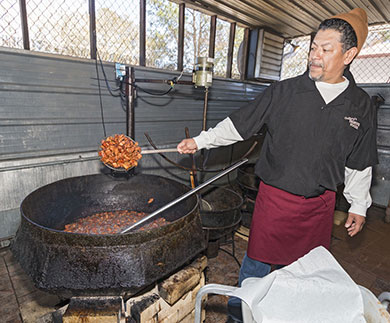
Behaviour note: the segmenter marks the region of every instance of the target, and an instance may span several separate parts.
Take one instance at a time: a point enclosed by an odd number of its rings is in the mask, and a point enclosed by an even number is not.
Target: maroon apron
[[[331,191],[327,191],[318,197],[307,198],[289,193],[261,182],[256,200],[251,226],[247,254],[250,258],[267,263],[285,265],[289,264],[308,253],[309,251],[318,246],[323,246],[329,249],[332,229],[335,203],[335,192]]]

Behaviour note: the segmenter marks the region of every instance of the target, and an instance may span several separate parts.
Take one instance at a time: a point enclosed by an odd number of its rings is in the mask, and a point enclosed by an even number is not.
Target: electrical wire
[[[159,96],[163,96],[169,93],[174,89],[174,85],[182,76],[184,71],[182,71],[178,78],[174,78],[168,81],[170,85],[170,87],[167,91],[163,92],[152,92],[144,89],[134,84],[121,80],[118,88],[112,89],[109,84],[107,76],[104,69],[102,61],[99,54],[98,50],[96,48],[96,54],[97,58],[95,61],[95,66],[98,84],[99,97],[100,105],[101,117],[104,136],[105,137],[107,136],[105,123],[101,89],[99,73],[98,68],[98,60],[99,60],[103,75],[106,86],[111,96],[120,98],[122,110],[126,112],[126,94],[123,89],[123,85],[127,84],[137,89],[150,95]],[[120,92],[117,94],[113,92]]]
[[[137,85],[128,82],[122,81],[121,82],[129,85],[134,87],[139,90],[150,95],[159,96],[163,96],[167,94],[172,91],[173,88],[174,90],[174,85],[173,87],[175,81],[174,80],[170,80],[170,87],[167,91],[163,92],[152,92],[148,90],[142,88]]]
[[[104,134],[104,137],[107,137],[105,123],[103,107],[101,91],[100,81],[98,69],[97,58],[95,61],[96,75],[97,73],[98,88],[100,104],[101,117],[103,130]]]
[[[183,75],[184,71],[184,68],[181,72],[181,73],[177,79],[176,82],[180,80]]]
[[[172,85],[169,90],[166,91],[161,93],[158,93],[154,92],[156,93],[151,92],[139,87],[138,85],[137,88],[137,89],[141,90],[141,91],[150,95],[159,96],[163,96],[169,93],[173,89]]]
[[[99,60],[103,74],[106,85],[107,88],[111,96],[116,97],[120,97],[121,95],[121,93],[117,94],[113,93],[115,91],[120,91],[121,87],[119,87],[116,89],[111,89],[110,85],[109,85],[108,81],[103,65],[102,61],[99,54],[97,50],[96,51],[97,57]]]

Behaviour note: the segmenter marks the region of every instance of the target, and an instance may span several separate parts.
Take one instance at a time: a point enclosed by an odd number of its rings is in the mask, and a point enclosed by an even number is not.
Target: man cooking
[[[177,146],[179,153],[194,153],[200,149],[208,149],[230,144],[250,138],[266,125],[267,131],[255,172],[261,180],[252,220],[247,252],[240,270],[239,284],[247,277],[262,277],[270,273],[271,265],[288,265],[318,246],[330,247],[331,234],[337,186],[345,182],[344,196],[351,205],[345,227],[352,238],[363,228],[367,208],[371,205],[370,189],[372,174],[372,166],[377,163],[376,138],[376,112],[367,93],[357,86],[348,66],[360,51],[368,34],[367,16],[364,10],[357,8],[349,12],[337,15],[322,22],[312,43],[309,56],[309,68],[303,75],[272,84],[254,100],[222,121],[214,127],[196,137],[182,140]]]

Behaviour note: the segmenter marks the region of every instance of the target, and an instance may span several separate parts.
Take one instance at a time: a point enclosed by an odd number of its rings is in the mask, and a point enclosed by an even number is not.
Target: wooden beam
[[[210,23],[210,29],[209,48],[209,57],[214,58],[215,56],[215,46],[216,30],[216,26],[217,16],[215,15],[213,16],[211,16]]]
[[[139,35],[140,39],[139,60],[139,65],[141,66],[145,66],[146,62],[146,0],[140,0],[140,26]]]
[[[295,27],[294,25],[289,23],[286,20],[282,21],[278,18],[271,16],[267,15],[266,11],[261,7],[257,5],[253,4],[253,0],[241,0],[241,2],[249,8],[239,8],[233,3],[229,1],[225,0],[215,0],[215,2],[227,8],[233,12],[238,13],[254,20],[258,22],[262,21],[263,25],[268,23],[277,24],[282,22],[285,26],[298,32],[302,32],[302,28],[307,28],[311,30],[312,28],[306,25],[299,26]],[[214,10],[215,5],[214,7],[209,0],[194,0],[198,3],[202,4],[208,8]],[[263,4],[269,7],[271,6],[268,3],[264,2]],[[239,22],[237,18],[232,21]],[[278,9],[272,6],[271,7],[277,10]],[[244,24],[248,26],[248,23]],[[224,11],[226,15],[226,11]]]
[[[388,19],[387,18],[381,10],[380,10],[375,1],[371,0],[368,0],[371,6],[375,9],[376,13],[380,15],[384,21],[385,23],[389,23],[390,20]]]
[[[258,14],[257,19],[264,19],[260,16],[263,15],[267,16],[267,10],[273,9],[273,10],[277,12],[279,11],[280,12],[279,16],[284,14],[285,15],[286,15],[290,18],[295,20],[301,24],[303,25],[299,26],[295,26],[294,24],[289,23],[288,19],[279,18],[272,16],[271,17],[279,23],[281,23],[296,31],[303,33],[302,29],[299,29],[303,27],[312,30],[312,27],[305,23],[297,19],[293,16],[280,9],[280,8],[275,6],[273,2],[269,3],[265,0],[263,0],[263,7],[259,6],[261,5],[256,4],[252,1],[244,0],[242,0],[242,2],[251,8],[257,11],[258,12],[254,14]],[[248,12],[247,15],[249,15]],[[265,9],[264,7],[265,4]]]
[[[179,6],[179,18],[178,39],[178,62],[177,68],[178,72],[183,70],[183,66],[184,46],[184,35],[185,27],[184,29],[185,23],[185,3],[181,3]]]
[[[344,0],[341,0],[342,3],[347,7],[348,7],[349,10],[353,10],[355,8],[349,4],[348,1]]]
[[[23,44],[23,48],[26,50],[30,50],[29,34],[28,29],[27,12],[26,5],[26,1],[24,0],[19,0],[20,12],[21,24],[22,30]]]
[[[254,24],[252,24],[229,13],[225,11],[221,10],[216,6],[211,5],[206,2],[202,0],[195,0],[197,1],[189,0],[180,0],[180,2],[177,0],[171,0],[176,3],[180,3],[182,2],[186,3],[188,8],[192,8],[196,10],[200,11],[212,16],[216,14],[217,15],[221,17],[223,17],[233,22],[235,22],[239,23],[244,26],[251,28],[255,28],[257,26]]]
[[[319,23],[323,21],[323,20],[324,19],[317,15],[317,13],[312,10],[309,10],[312,8],[306,8],[305,6],[301,5],[295,1],[291,1],[292,4],[301,10],[301,11],[306,13],[316,19]],[[312,4],[321,8],[326,12],[329,17],[334,15],[337,14],[332,12],[319,1],[316,1]]]
[[[227,78],[231,78],[232,72],[233,54],[234,48],[235,30],[236,28],[236,23],[231,23],[230,26],[229,42],[227,60],[227,67],[226,76]]]
[[[96,59],[97,57],[96,52],[97,48],[96,27],[96,15],[95,4],[95,0],[89,0],[89,20],[90,40],[90,55],[91,59]]]

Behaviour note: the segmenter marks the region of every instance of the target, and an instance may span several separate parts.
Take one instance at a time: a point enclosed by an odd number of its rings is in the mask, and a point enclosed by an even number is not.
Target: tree
[[[120,16],[118,12],[108,8],[100,8],[97,12],[96,24],[97,38],[97,47],[101,58],[108,61],[112,61],[136,65],[139,61],[139,31],[137,17],[132,17],[129,13],[125,13]]]
[[[146,65],[160,68],[171,69],[176,69],[177,65],[178,37],[178,24],[179,6],[176,4],[166,0],[149,0],[147,4],[146,21]]]

